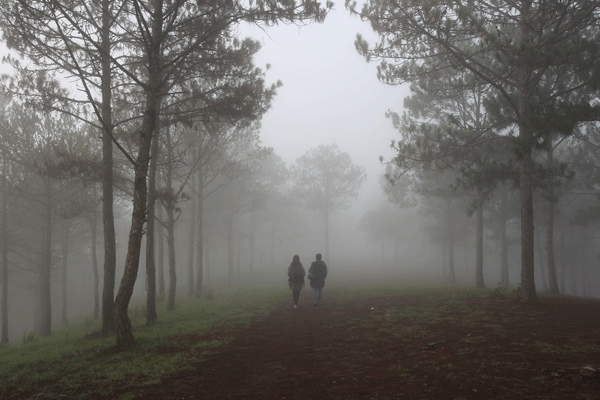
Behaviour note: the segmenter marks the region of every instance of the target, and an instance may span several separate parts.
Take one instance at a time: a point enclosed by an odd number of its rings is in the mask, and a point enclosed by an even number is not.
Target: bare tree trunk
[[[548,212],[546,222],[546,242],[545,244],[546,256],[548,267],[548,273],[549,289],[550,293],[556,295],[560,293],[556,276],[556,272],[554,252],[554,216],[555,210],[554,187],[554,178],[552,173],[553,163],[553,152],[552,141],[550,141],[549,148],[547,152],[547,160],[548,168],[551,172],[550,177]]]
[[[116,265],[116,244],[113,207],[113,150],[112,135],[111,76],[111,69],[110,52],[111,48],[110,35],[112,22],[110,18],[111,0],[102,0],[102,50],[100,54],[102,66],[102,120],[103,124],[102,145],[102,152],[103,190],[102,194],[104,237],[104,270],[102,304],[102,332],[114,332],[114,296]]]
[[[146,272],[147,284],[146,309],[147,313],[146,318],[146,322],[147,326],[151,326],[157,321],[156,298],[156,277],[155,254],[155,229],[156,189],[156,184],[157,170],[159,151],[159,138],[160,130],[157,129],[152,140],[151,151],[151,155],[148,180],[148,213],[146,231]]]
[[[167,301],[167,310],[171,311],[175,309],[175,303],[177,280],[176,271],[175,248],[175,236],[174,232],[175,226],[175,215],[176,199],[172,189],[173,185],[172,179],[173,175],[173,149],[169,142],[167,145],[167,171],[165,177],[165,184],[170,198],[166,198],[163,203],[165,207],[167,215],[167,241],[168,251],[169,273],[169,287]],[[167,140],[169,140],[169,133],[167,133]]]
[[[241,225],[239,218],[237,222],[234,227],[235,243],[236,244],[235,249],[236,249],[235,253],[236,259],[235,257],[236,265],[236,275],[239,281],[241,277],[241,254],[242,250]]]
[[[175,213],[174,207],[168,206],[166,211],[167,213],[167,240],[168,250],[169,272],[169,286],[167,302],[167,310],[171,311],[175,309],[175,302],[177,281],[176,270],[175,247],[175,241],[174,228],[175,224],[174,211]]]
[[[233,231],[234,217],[229,214],[227,223],[228,255],[228,286],[231,287],[233,278],[233,243]]]
[[[194,277],[194,255],[195,239],[197,218],[196,215],[196,201],[197,197],[196,190],[196,178],[192,175],[190,180],[191,190],[191,213],[189,221],[190,225],[188,255],[188,296],[193,296],[195,284]],[[192,146],[193,155],[192,156],[192,160],[196,160],[196,150],[194,146]]]
[[[330,262],[330,254],[329,241],[329,237],[330,219],[329,210],[326,210],[325,215],[325,255],[327,262]]]
[[[581,262],[580,261],[581,268],[582,296],[587,298],[586,285],[586,270],[587,254],[586,256],[588,238],[587,235],[587,229],[583,228],[582,232],[581,247],[581,254],[580,252]]]
[[[447,213],[446,211],[447,223],[447,241],[448,245],[449,265],[449,274],[448,279],[451,284],[455,284],[456,282],[455,276],[454,259],[454,248],[453,231],[453,227],[451,215],[451,203],[449,199],[446,199]]]
[[[381,243],[381,251],[382,263],[382,267],[385,267],[385,252],[384,245],[384,241],[382,238]]]
[[[500,230],[501,250],[500,248],[501,266],[501,286],[506,289],[509,289],[509,282],[508,259],[508,245],[506,227],[508,218],[507,215],[507,204],[508,200],[507,196],[506,187],[503,187],[502,190],[501,206]]]
[[[52,250],[52,213],[53,201],[51,192],[52,188],[50,178],[46,177],[44,183],[46,187],[46,204],[44,229],[45,233],[44,244],[44,257],[40,278],[40,336],[46,337],[51,335],[51,319],[52,315],[51,308],[51,272]]]
[[[565,257],[566,253],[565,242],[565,223],[566,219],[564,214],[561,221],[561,239],[560,260],[561,265],[560,280],[560,293],[565,294],[565,272],[566,268]]]
[[[8,329],[8,189],[6,173],[6,160],[3,161],[2,182],[2,212],[1,229],[2,263],[1,280],[2,278],[2,329],[0,339],[0,344],[5,344],[9,342]]]
[[[520,65],[519,78],[519,110],[521,117],[519,124],[519,152],[520,158],[519,169],[521,223],[521,297],[524,302],[538,301],[535,285],[534,260],[534,229],[533,206],[533,168],[532,164],[533,130],[529,127],[529,123],[526,119],[530,112],[528,103],[531,90],[530,74],[529,65]],[[527,43],[530,37],[529,14],[532,2],[526,1],[522,4],[520,31],[521,35],[520,39],[521,43]]]
[[[476,264],[475,272],[476,278],[476,288],[485,288],[483,276],[483,204],[481,204],[476,212]]]
[[[203,213],[204,197],[203,190],[204,184],[202,166],[198,170],[198,196],[197,205],[198,209],[197,214],[197,253],[196,290],[196,295],[201,296],[203,292],[203,280],[204,244]]]
[[[249,271],[251,275],[254,273],[255,253],[255,245],[256,245],[255,241],[256,221],[256,211],[252,211],[250,216],[248,245],[249,243]]]
[[[96,184],[93,184],[93,208],[91,218],[91,232],[92,242],[91,246],[92,258],[92,266],[94,282],[93,292],[94,304],[93,320],[98,319],[99,315],[100,308],[99,285],[99,276],[97,256],[97,212],[96,208],[98,200]]]
[[[146,107],[140,132],[139,151],[134,168],[134,189],[132,219],[124,271],[120,286],[116,297],[114,310],[116,341],[118,347],[128,347],[134,344],[134,339],[131,328],[131,323],[128,316],[128,307],[133,291],[138,272],[142,238],[144,233],[144,226],[146,215],[147,187],[146,183],[152,138],[157,127],[157,123],[160,107],[160,95],[161,91],[158,85],[160,81],[158,60],[160,52],[160,45],[159,41],[152,41],[151,50],[147,60],[148,64],[150,88],[146,91]],[[153,38],[160,37],[160,26],[153,26]],[[159,22],[163,19],[161,15],[155,15],[155,21]],[[160,14],[163,6],[159,5],[155,9]]]
[[[537,251],[539,258],[539,263],[541,271],[543,289],[545,293],[548,291],[548,286],[546,280],[546,274],[543,255],[543,252],[541,244],[540,233],[535,233]]]
[[[61,234],[62,242],[62,272],[61,276],[62,284],[62,309],[61,311],[62,323],[64,327],[68,327],[67,300],[67,275],[68,259],[68,255],[69,229],[70,231],[69,221],[65,219],[62,225],[62,236]]]
[[[205,262],[203,263],[204,267],[205,277],[206,282],[210,282],[210,274],[211,266],[210,262],[211,260],[210,255],[210,251],[211,249],[209,245],[210,245],[210,236],[206,241]]]
[[[158,245],[158,275],[157,279],[158,285],[158,296],[161,301],[164,300],[165,292],[164,265],[164,243],[163,220],[163,207],[159,202],[155,205],[157,209],[157,218],[159,222],[156,229],[156,234]],[[161,183],[160,182],[159,175],[157,175],[157,184]]]
[[[446,260],[447,259],[446,255],[447,245],[443,244],[442,247],[442,259],[443,275],[444,279],[448,279],[447,267]]]

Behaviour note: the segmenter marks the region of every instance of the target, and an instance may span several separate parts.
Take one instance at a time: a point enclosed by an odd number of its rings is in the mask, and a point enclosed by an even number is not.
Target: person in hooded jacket
[[[303,266],[298,255],[294,255],[291,263],[288,269],[288,283],[293,295],[294,308],[298,308],[299,295],[301,290],[304,285],[304,281],[305,271]]]
[[[326,263],[322,260],[322,256],[319,252],[316,256],[316,261],[313,261],[309,269],[309,273],[308,278],[310,281],[310,285],[313,289],[313,300],[314,302],[313,306],[316,306],[320,303],[322,294],[322,290],[325,284],[325,279],[328,273]]]

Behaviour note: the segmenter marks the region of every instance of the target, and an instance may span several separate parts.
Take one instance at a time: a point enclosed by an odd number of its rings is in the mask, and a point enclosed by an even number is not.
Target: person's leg
[[[314,304],[316,304],[318,300],[317,301],[318,296],[318,292],[319,290],[320,289],[312,287],[313,291],[313,300]]]
[[[297,306],[299,299],[300,291],[293,291],[293,301],[295,306]]]
[[[324,288],[320,287],[322,288],[318,288],[317,298],[316,302],[319,303],[320,303],[322,295],[322,289]]]

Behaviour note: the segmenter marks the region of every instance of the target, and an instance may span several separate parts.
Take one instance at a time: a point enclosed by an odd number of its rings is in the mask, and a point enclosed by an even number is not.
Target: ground
[[[477,294],[436,296],[419,293],[370,297],[339,297],[339,289],[325,287],[322,305],[313,308],[310,290],[302,290],[299,309],[292,309],[291,296],[267,317],[259,319],[240,331],[214,332],[214,335],[232,334],[234,338],[227,345],[199,358],[193,369],[172,375],[156,386],[124,389],[122,393],[146,399],[470,399],[600,399],[600,300],[543,296],[539,303],[529,304],[499,293],[488,298]],[[181,347],[164,351],[181,351],[187,344],[207,339],[206,336],[187,335],[179,337]]]

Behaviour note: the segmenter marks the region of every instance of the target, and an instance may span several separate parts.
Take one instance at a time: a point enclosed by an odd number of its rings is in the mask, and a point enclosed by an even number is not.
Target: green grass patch
[[[84,319],[74,322],[70,328],[56,329],[49,338],[40,338],[28,333],[22,343],[0,347],[0,398],[9,398],[23,393],[33,398],[52,398],[87,399],[94,393],[108,396],[122,387],[159,383],[162,376],[191,367],[192,362],[205,352],[210,352],[232,339],[226,335],[191,344],[181,351],[160,351],[175,346],[174,336],[208,334],[216,329],[226,331],[247,326],[253,318],[265,316],[287,296],[286,288],[260,288],[260,290],[248,288],[235,290],[215,290],[211,299],[180,298],[174,311],[166,311],[164,302],[157,304],[158,322],[150,327],[146,326],[143,307],[133,303],[130,308],[130,317],[136,344],[130,349],[118,352],[112,350],[115,344],[115,337],[85,337],[101,329],[100,321],[91,322]]]

